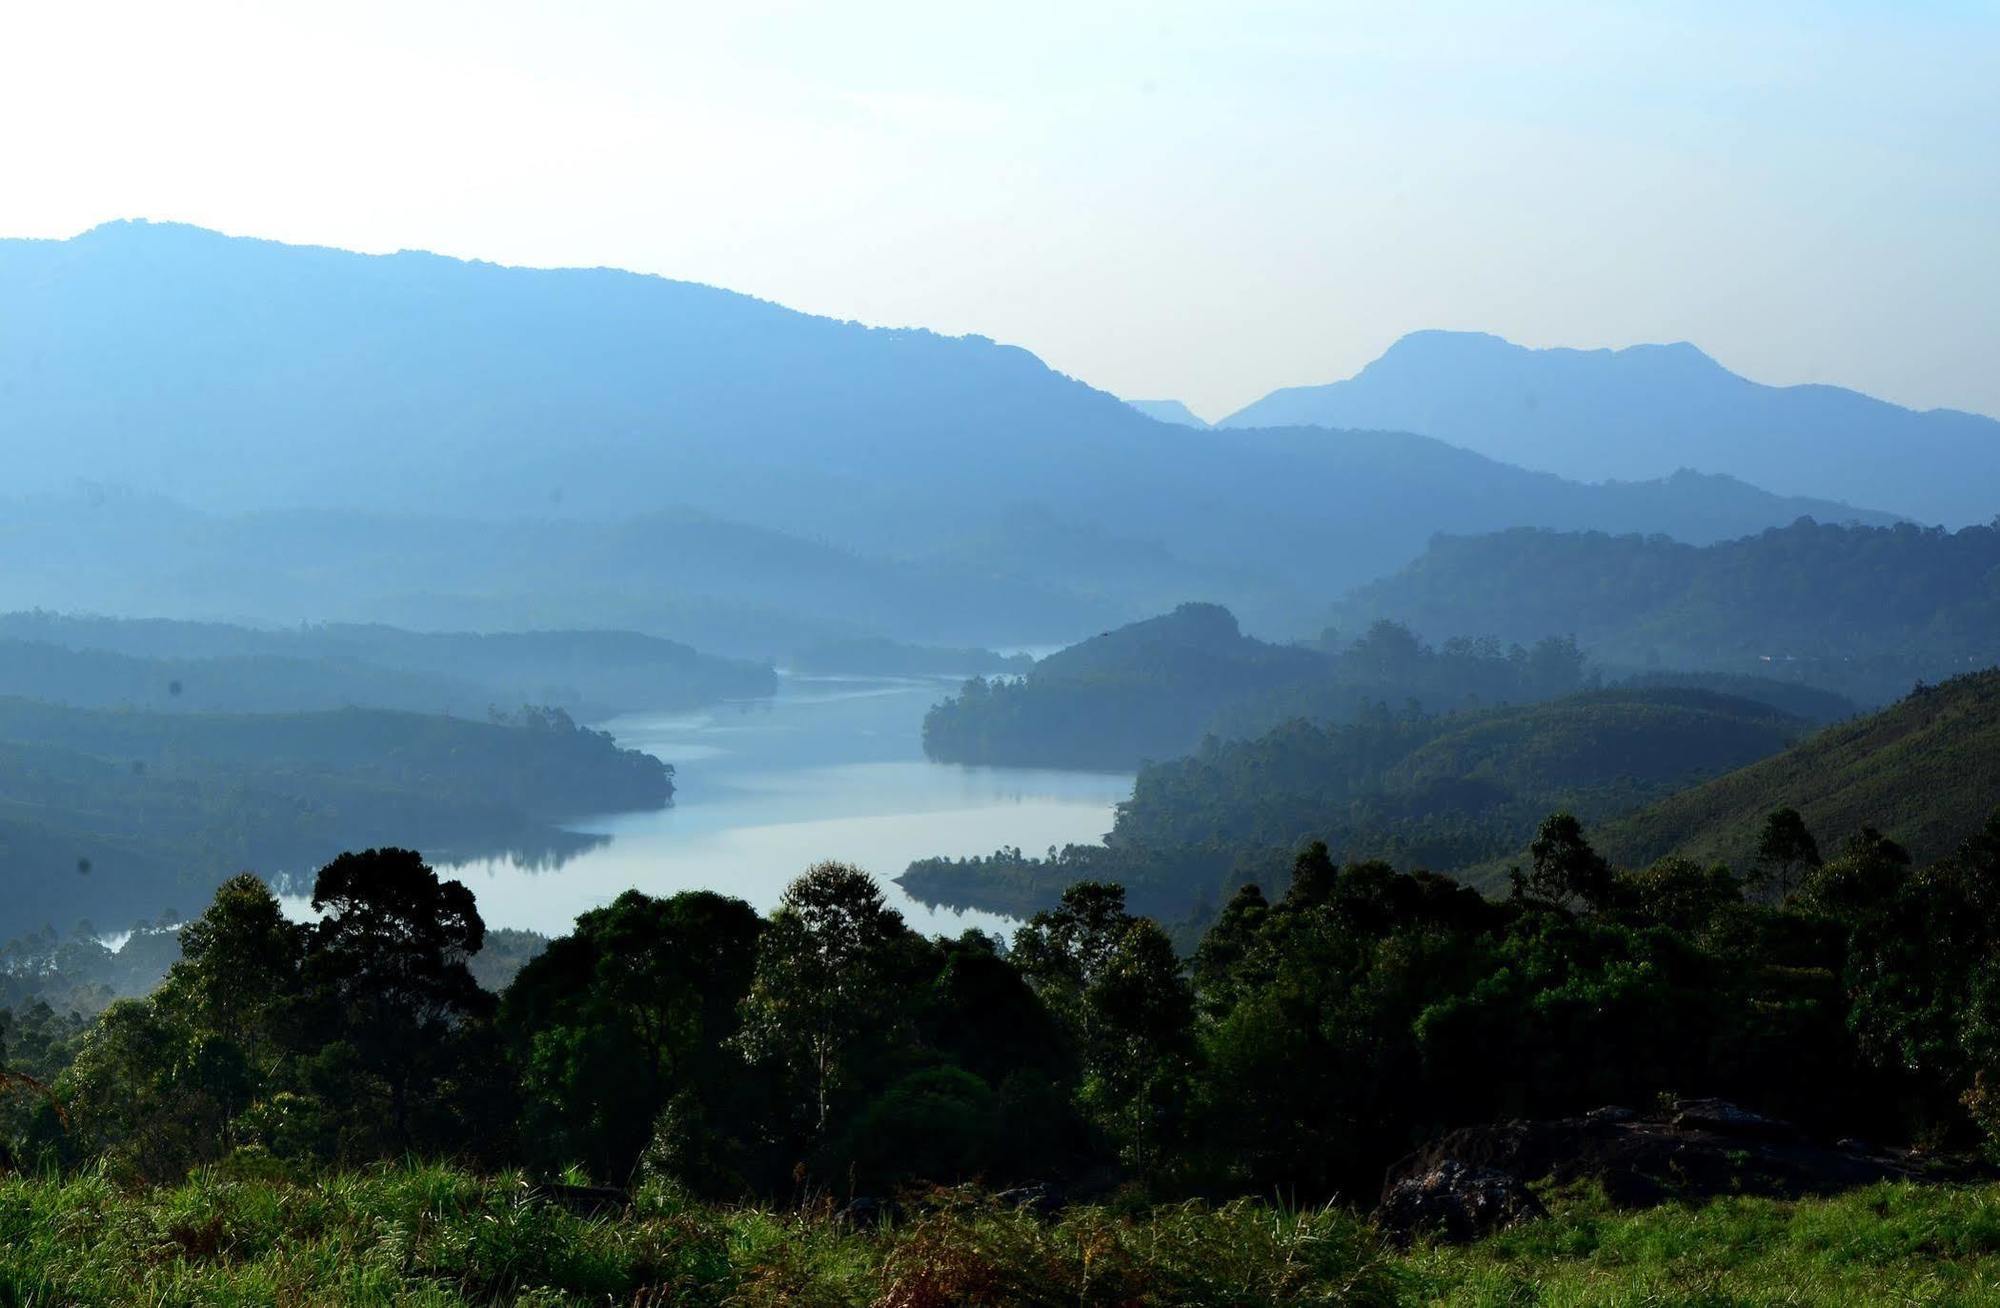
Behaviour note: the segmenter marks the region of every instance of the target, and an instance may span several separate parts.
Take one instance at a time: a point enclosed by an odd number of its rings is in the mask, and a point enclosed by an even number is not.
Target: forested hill
[[[1517,530],[1482,536],[1442,536],[1409,568],[1352,592],[1332,613],[1337,626],[1358,631],[1374,620],[1393,619],[1429,634],[1478,629],[1517,639],[1552,630],[1571,631],[1590,654],[1606,664],[1754,672],[1804,680],[1877,704],[1895,698],[1921,678],[1935,679],[2000,662],[2000,530],[1985,525],[1952,532],[1909,525],[1875,528],[1804,522],[1701,548],[1657,537]]]
[[[2000,670],[1987,670],[1919,689],[1885,711],[1822,731],[1785,752],[1667,798],[1602,830],[1599,843],[1606,854],[1629,866],[1640,866],[1669,853],[1745,867],[1756,855],[1761,825],[1773,810],[1794,807],[1830,855],[1865,826],[1873,826],[1906,848],[1919,864],[1942,857],[1982,828],[2000,805]]]
[[[1585,480],[1654,478],[1687,465],[1801,493],[1892,508],[1921,520],[1955,526],[1987,522],[2000,507],[2000,420],[1946,409],[1918,412],[1831,385],[1767,387],[1738,376],[1687,343],[1610,350],[1530,349],[1481,333],[1426,331],[1406,336],[1350,380],[1279,390],[1222,421],[1224,426],[1310,424],[1336,428],[1394,428],[1436,436],[1502,461]]]
[[[1523,849],[1547,813],[1566,808],[1592,821],[1627,812],[1688,785],[1776,753],[1810,730],[1804,721],[1762,703],[1685,687],[1588,691],[1544,703],[1428,716],[1377,709],[1348,724],[1320,725],[1297,720],[1250,740],[1209,743],[1194,755],[1144,767],[1105,844],[1067,847],[1043,859],[1012,849],[981,859],[934,859],[913,864],[900,883],[921,900],[1023,913],[1048,905],[1073,880],[1118,881],[1145,911],[1175,922],[1210,910],[1246,881],[1268,884],[1303,842],[1319,838],[1345,858],[1386,860],[1402,868],[1445,872],[1480,866]]]
[[[1046,657],[1021,678],[974,679],[927,714],[924,725],[925,751],[941,761],[1007,765],[1129,768],[1148,758],[1165,758],[1185,751],[1198,741],[1208,718],[1233,699],[1324,676],[1330,661],[1313,651],[1269,644],[1243,635],[1230,612],[1213,604],[1184,604],[1173,612],[1107,632]]]
[[[616,271],[509,269],[415,253],[379,257],[240,239],[180,226],[116,223],[66,241],[0,241],[0,438],[11,452],[10,494],[66,493],[76,486],[137,488],[226,521],[238,539],[213,557],[186,558],[209,528],[157,533],[108,557],[61,521],[31,521],[14,543],[45,558],[69,592],[59,603],[97,605],[134,566],[161,600],[194,587],[218,591],[199,612],[269,612],[231,589],[259,584],[281,596],[361,569],[371,543],[348,532],[327,544],[303,507],[423,521],[550,519],[606,527],[673,505],[748,529],[914,565],[1047,516],[1064,533],[1090,528],[1124,551],[1166,550],[1179,585],[1135,584],[1080,544],[1021,578],[995,549],[947,579],[1019,603],[1021,622],[1076,632],[1086,600],[1118,621],[1192,593],[1257,606],[1258,625],[1407,562],[1437,530],[1621,527],[1709,541],[1810,514],[1842,519],[1859,511],[1705,476],[1599,487],[1519,469],[1421,435],[1306,429],[1208,431],[1158,422],[1010,346],[814,317],[721,290]],[[570,589],[597,606],[561,625],[647,625],[609,612],[618,602],[657,609],[675,586],[705,594],[701,567],[662,549],[638,601],[608,587],[564,541],[454,528],[394,555],[398,591],[411,603],[475,594],[503,608],[527,581],[545,610]],[[944,630],[911,604],[901,625],[816,633],[955,643],[1023,638],[962,623]],[[781,584],[786,562],[759,556],[736,592],[780,609],[816,603]],[[259,577],[271,552],[310,558],[287,578]],[[399,621],[376,606],[345,615]]]
[[[307,872],[345,848],[409,842],[448,858],[513,855],[532,860],[554,858],[591,842],[560,830],[557,823],[605,811],[663,806],[673,794],[672,767],[575,724],[558,711],[524,710],[497,722],[360,709],[283,715],[159,714],[128,710],[94,711],[0,698],[0,864],[7,870],[9,894],[0,903],[0,939],[51,923],[66,928],[82,916],[111,931],[170,907],[185,911],[204,901],[221,880],[248,867],[268,876]]]
[[[1530,647],[1455,638],[1434,649],[1397,624],[1380,622],[1351,642],[1330,635],[1312,646],[1270,644],[1243,635],[1230,612],[1213,604],[1187,604],[1166,615],[1126,626],[1048,656],[1020,679],[974,679],[931,711],[925,722],[926,752],[944,761],[1035,766],[1129,767],[1186,753],[1208,735],[1251,737],[1292,719],[1347,721],[1382,704],[1431,712],[1544,699],[1578,690],[1587,682],[1583,658],[1567,638],[1543,638]]]
[[[414,632],[377,625],[329,624],[274,629],[187,621],[113,619],[38,612],[0,613],[0,693],[83,707],[137,707],[155,711],[272,713],[359,706],[484,717],[490,707],[529,703],[561,707],[581,717],[603,717],[625,711],[692,707],[727,698],[767,695],[775,691],[775,673],[767,665],[706,655],[677,642],[620,631],[542,631],[494,634]]]

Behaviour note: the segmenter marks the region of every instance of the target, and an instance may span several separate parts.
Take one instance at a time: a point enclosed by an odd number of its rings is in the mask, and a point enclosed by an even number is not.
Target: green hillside
[[[1240,883],[1266,877],[1306,841],[1322,839],[1339,855],[1443,872],[1480,867],[1524,848],[1543,816],[1566,808],[1595,823],[1638,808],[1691,784],[1779,752],[1810,730],[1803,720],[1754,701],[1687,688],[1620,688],[1585,692],[1544,703],[1432,716],[1392,713],[1379,707],[1353,723],[1320,725],[1298,719],[1248,741],[1211,741],[1195,754],[1142,768],[1104,846],[1073,846],[1039,859],[1008,849],[988,858],[920,861],[899,880],[918,899],[1025,914],[1052,902],[1071,881],[1087,877],[1119,881],[1144,911],[1175,921],[1223,901]]]
[[[1601,830],[1601,849],[1616,862],[1635,867],[1669,853],[1745,866],[1752,857],[1762,821],[1776,807],[1796,807],[1823,845],[1839,842],[1869,824],[1906,846],[1919,863],[1943,856],[1980,827],[2000,802],[2000,668],[1964,675],[1918,691],[1878,714],[1827,729],[1789,750],[1672,796]]]

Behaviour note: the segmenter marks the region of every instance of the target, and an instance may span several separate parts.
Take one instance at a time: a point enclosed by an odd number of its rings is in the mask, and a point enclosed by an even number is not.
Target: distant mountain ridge
[[[316,575],[345,586],[385,578],[420,608],[433,596],[472,602],[441,621],[483,627],[554,624],[686,633],[631,610],[661,612],[706,569],[663,552],[650,565],[662,582],[634,596],[623,574],[556,571],[625,557],[668,505],[708,520],[706,543],[739,533],[742,557],[717,552],[726,574],[757,574],[753,605],[819,604],[784,559],[810,554],[838,572],[911,575],[945,595],[985,588],[1012,619],[818,625],[782,639],[877,635],[926,643],[1012,643],[1029,631],[1072,634],[1195,596],[1226,602],[1258,630],[1282,629],[1331,595],[1408,562],[1434,533],[1529,526],[1653,531],[1696,542],[1739,535],[1799,517],[1881,519],[1841,503],[1779,496],[1713,476],[1594,487],[1515,468],[1435,439],[1395,431],[1207,430],[1164,424],[1010,346],[816,317],[714,288],[606,269],[523,270],[411,252],[382,257],[236,238],[174,224],[112,223],[68,241],[0,241],[0,440],[10,452],[9,495],[67,494],[79,484],[134,488],[224,521],[103,551],[90,531],[49,518],[7,536],[66,582],[57,606],[98,605],[143,566],[146,612],[256,613],[229,586],[311,597]],[[412,624],[412,611],[376,598],[306,615]],[[587,552],[563,541],[566,523],[621,539]],[[380,548],[361,517],[392,525],[416,550]],[[510,591],[525,572],[561,609]],[[703,647],[753,653],[778,650],[701,636]],[[30,578],[0,604],[43,604]],[[267,575],[271,555],[304,560],[290,576]],[[508,526],[527,521],[537,549],[512,541]],[[183,587],[206,592],[200,608],[174,602]]]
[[[1213,425],[1190,410],[1182,401],[1171,399],[1127,400],[1128,405],[1155,420],[1200,429],[1206,429]]]
[[[1304,424],[1335,428],[1391,428],[1428,434],[1503,461],[1587,481],[1660,477],[1686,466],[1800,494],[1880,506],[1924,521],[1956,526],[1987,522],[2000,512],[2000,420],[1951,410],[1914,411],[1844,388],[1821,385],[1769,387],[1734,374],[1691,344],[1640,345],[1618,350],[1530,349],[1478,332],[1419,331],[1405,336],[1353,377],[1331,384],[1280,389],[1220,421],[1221,428]]]
[[[1939,678],[2000,662],[2000,528],[1975,526],[1952,532],[1905,523],[1884,528],[1802,522],[1702,548],[1657,537],[1517,529],[1480,536],[1441,535],[1408,567],[1353,591],[1328,614],[1335,627],[1354,633],[1379,620],[1398,621],[1434,638],[1470,629],[1519,640],[1552,630],[1568,631],[1601,662],[1629,668],[1705,669],[1797,678],[1876,704],[1903,694],[1917,678]]]

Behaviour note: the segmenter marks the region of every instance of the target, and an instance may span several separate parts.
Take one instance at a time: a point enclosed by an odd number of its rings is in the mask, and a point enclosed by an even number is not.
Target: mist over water
[[[941,679],[784,678],[773,698],[730,702],[691,714],[625,716],[603,724],[623,745],[653,753],[678,768],[676,802],[665,810],[606,815],[576,824],[577,831],[607,839],[552,869],[526,867],[506,857],[471,861],[439,869],[471,886],[488,925],[560,933],[575,916],[633,887],[658,896],[703,888],[743,898],[762,912],[774,908],[785,885],[816,860],[852,862],[875,874],[912,926],[927,933],[955,934],[969,928],[1006,932],[1013,923],[994,913],[929,908],[910,899],[891,881],[918,857],[986,854],[1008,844],[1036,853],[1051,845],[1098,840],[1111,827],[1113,807],[1131,794],[1130,774],[974,767],[934,763],[921,755],[921,723],[926,708],[955,684]]]

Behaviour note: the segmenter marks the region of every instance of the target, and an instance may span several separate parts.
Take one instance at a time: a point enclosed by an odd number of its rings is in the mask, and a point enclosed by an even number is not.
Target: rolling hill
[[[1642,866],[1669,853],[1745,868],[1754,857],[1759,831],[1768,813],[1785,805],[1798,809],[1828,855],[1867,824],[1905,845],[1919,865],[1943,857],[1983,826],[2000,804],[2000,669],[1959,676],[1918,691],[1880,713],[1828,728],[1784,752],[1670,796],[1593,834],[1601,851],[1626,866]]]
[[[2000,660],[2000,529],[1970,526],[1954,533],[1902,524],[1887,529],[1803,522],[1702,548],[1656,537],[1520,530],[1475,537],[1443,536],[1406,569],[1353,591],[1329,616],[1342,630],[1359,630],[1378,620],[1399,621],[1428,636],[1471,630],[1519,640],[1552,631],[1570,632],[1598,661],[1615,666],[1754,673],[1826,686],[1872,705],[1897,697],[1919,678],[1940,679]]]
[[[355,706],[482,717],[490,710],[549,705],[594,718],[643,709],[675,709],[773,693],[777,680],[769,666],[702,654],[682,644],[627,631],[537,631],[493,634],[409,631],[378,625],[326,624],[275,629],[190,621],[115,619],[37,612],[0,613],[0,693],[77,707],[122,707],[164,712],[295,712]]]
[[[1641,345],[1619,350],[1530,349],[1481,333],[1425,331],[1408,334],[1349,380],[1278,390],[1221,421],[1226,428],[1308,424],[1334,428],[1388,428],[1429,434],[1505,462],[1585,480],[1658,478],[1687,466],[1805,495],[1882,506],[1927,522],[1958,526],[1990,521],[2000,509],[2000,420],[1952,410],[1914,411],[1833,385],[1767,387],[1734,374],[1690,344]]]
[[[1344,725],[1292,721],[1251,740],[1207,742],[1193,755],[1143,767],[1104,844],[1070,846],[1039,858],[1011,848],[986,858],[921,860],[898,881],[920,900],[1024,914],[1049,905],[1073,881],[1089,878],[1121,882],[1139,910],[1173,921],[1207,913],[1246,881],[1283,884],[1283,870],[1303,842],[1324,839],[1339,859],[1383,859],[1405,869],[1480,870],[1526,846],[1542,817],[1560,808],[1594,821],[1626,813],[1699,781],[1777,753],[1809,730],[1808,724],[1767,704],[1691,688],[1619,688],[1584,692],[1541,703],[1429,716],[1378,711]]]

